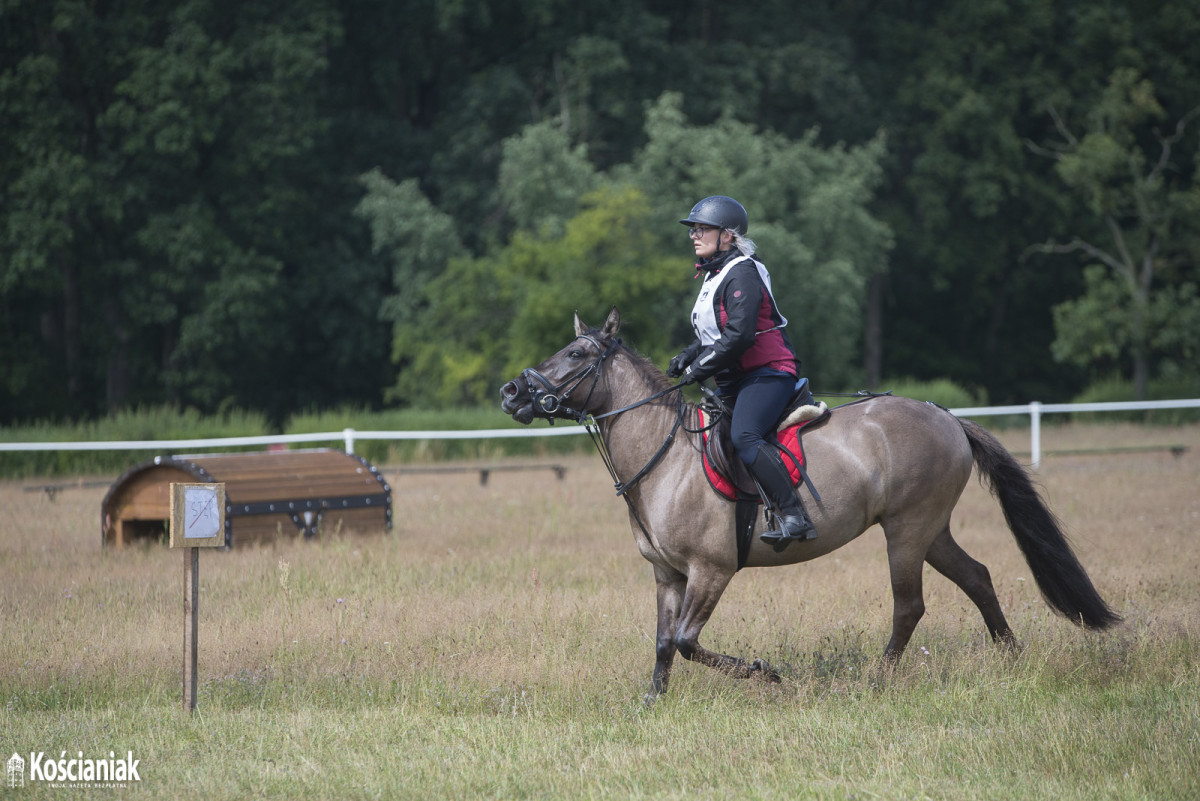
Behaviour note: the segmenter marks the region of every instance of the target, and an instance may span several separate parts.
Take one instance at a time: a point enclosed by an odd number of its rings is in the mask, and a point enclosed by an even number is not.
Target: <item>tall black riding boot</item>
[[[774,506],[778,529],[762,533],[759,539],[776,546],[777,550],[781,550],[793,541],[803,541],[817,538],[817,533],[792,485],[791,478],[776,448],[764,442],[759,444],[755,460],[748,467],[768,501]]]

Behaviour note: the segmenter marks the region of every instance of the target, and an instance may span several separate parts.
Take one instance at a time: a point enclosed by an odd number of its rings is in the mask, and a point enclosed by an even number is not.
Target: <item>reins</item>
[[[618,415],[650,403],[668,394],[681,390],[684,385],[682,383],[671,386],[652,395],[621,408],[599,415],[590,416],[592,420],[598,420]]]
[[[676,417],[670,432],[656,452],[630,480],[622,482],[619,477],[610,453],[599,426],[598,420],[614,416],[642,406],[671,392],[681,390],[683,385],[678,384],[640,401],[599,416],[590,416],[582,421],[593,443],[601,457],[613,480],[617,496],[624,499],[631,515],[646,538],[650,539],[649,533],[636,507],[626,493],[639,483],[659,462],[670,448],[686,414],[686,404],[681,391],[676,397]]]
[[[682,385],[677,385],[641,401],[603,415],[587,417],[583,422],[588,433],[610,473],[613,479],[617,495],[622,497],[656,466],[672,444],[686,414],[686,404],[681,393],[677,396],[675,421],[670,432],[657,451],[643,467],[627,482],[620,481],[610,454],[598,425],[598,420],[637,408],[670,392],[681,389]]]

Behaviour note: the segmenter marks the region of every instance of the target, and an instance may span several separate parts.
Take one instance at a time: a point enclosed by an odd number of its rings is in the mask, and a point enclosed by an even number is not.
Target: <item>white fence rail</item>
[[[1030,418],[1031,444],[1031,459],[1034,469],[1040,465],[1041,455],[1041,418],[1043,414],[1060,413],[1151,410],[1183,408],[1200,408],[1200,399],[1129,402],[1105,402],[1066,404],[1045,404],[1035,401],[1025,405],[1002,406],[949,409],[955,416],[972,417],[1023,414],[1028,414]]]
[[[513,438],[575,435],[586,432],[581,426],[561,426],[518,429],[392,431],[360,431],[350,428],[335,432],[198,439],[89,442],[0,442],[0,451],[113,450],[164,450],[233,447],[342,441],[347,452],[352,454],[357,440],[435,440]],[[1046,414],[1191,408],[1200,408],[1200,399],[1131,402],[1108,402],[1065,404],[1045,404],[1038,402],[1020,405],[962,408],[951,408],[950,413],[962,417],[977,417],[1007,415],[1026,415],[1030,417],[1032,465],[1036,468],[1041,464],[1041,417]]]

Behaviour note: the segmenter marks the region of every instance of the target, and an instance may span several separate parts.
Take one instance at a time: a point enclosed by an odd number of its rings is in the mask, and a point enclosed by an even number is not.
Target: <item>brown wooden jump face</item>
[[[227,548],[273,540],[282,535],[313,537],[319,530],[346,529],[386,531],[392,520],[391,489],[379,471],[364,460],[335,449],[297,451],[161,456],[130,469],[114,483],[101,504],[102,545],[120,547],[140,539],[159,539],[164,533],[169,514],[170,484],[185,482],[220,482],[226,485],[225,531]]]

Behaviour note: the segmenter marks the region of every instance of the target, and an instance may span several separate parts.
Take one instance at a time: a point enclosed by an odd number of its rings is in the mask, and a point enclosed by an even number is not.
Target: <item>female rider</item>
[[[666,374],[686,384],[714,377],[725,402],[732,406],[731,437],[733,446],[775,511],[779,529],[760,534],[762,540],[782,548],[791,542],[816,538],[817,534],[793,486],[777,447],[767,440],[794,391],[800,363],[783,329],[787,322],[778,309],[772,294],[770,277],[763,263],[756,258],[754,243],[747,237],[748,216],[743,206],[731,197],[713,196],[699,201],[681,223],[688,226],[697,259],[697,277],[705,276],[690,319],[698,339],[671,360]]]

